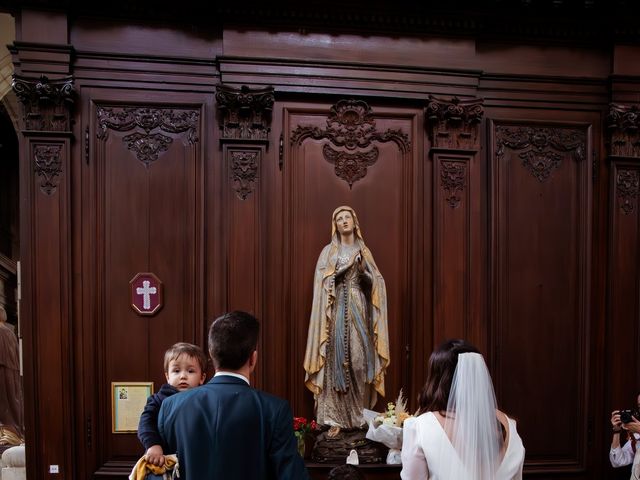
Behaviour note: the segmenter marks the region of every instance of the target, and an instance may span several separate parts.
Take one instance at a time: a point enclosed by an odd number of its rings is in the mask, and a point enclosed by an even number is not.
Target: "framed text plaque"
[[[146,404],[147,399],[153,392],[153,382],[112,382],[111,386],[112,414],[112,433],[136,433],[140,416]]]

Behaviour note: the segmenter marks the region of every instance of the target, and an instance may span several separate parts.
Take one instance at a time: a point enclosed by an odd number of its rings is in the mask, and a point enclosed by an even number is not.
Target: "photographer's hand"
[[[614,410],[611,415],[611,421],[613,432],[620,431],[622,427],[622,422],[620,416],[620,411],[618,410]]]
[[[634,433],[640,433],[640,422],[636,417],[632,417],[632,421],[622,425],[622,428],[627,431]]]

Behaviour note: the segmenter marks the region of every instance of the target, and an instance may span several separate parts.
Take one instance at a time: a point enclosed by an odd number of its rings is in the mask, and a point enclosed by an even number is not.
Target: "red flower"
[[[317,428],[317,423],[313,420],[309,421],[304,417],[293,417],[293,428],[295,432],[299,432],[299,434],[304,435]]]

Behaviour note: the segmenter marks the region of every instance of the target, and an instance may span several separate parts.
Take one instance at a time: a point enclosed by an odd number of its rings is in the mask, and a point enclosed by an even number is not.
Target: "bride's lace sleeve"
[[[401,479],[406,480],[426,480],[428,477],[428,469],[426,459],[422,448],[420,444],[419,425],[418,418],[410,418],[404,421],[403,434],[403,442],[401,454],[402,466]]]

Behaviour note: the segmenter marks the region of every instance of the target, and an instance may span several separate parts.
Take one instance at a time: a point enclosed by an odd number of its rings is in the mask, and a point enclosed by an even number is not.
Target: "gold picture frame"
[[[153,392],[153,382],[111,382],[111,389],[112,419],[112,433],[116,434],[123,433],[136,433],[141,414],[146,404],[147,399]]]

